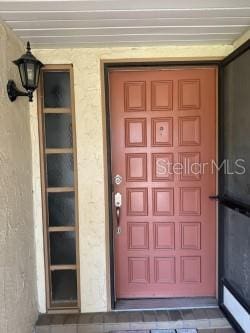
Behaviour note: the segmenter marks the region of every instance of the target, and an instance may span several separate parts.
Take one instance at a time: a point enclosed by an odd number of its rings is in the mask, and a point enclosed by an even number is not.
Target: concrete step
[[[165,330],[177,330],[175,333],[186,333],[177,329],[197,329],[199,333],[215,333],[215,330],[224,329],[223,333],[230,333],[234,332],[229,323],[219,308],[208,308],[206,309],[169,310],[145,311],[118,311],[103,313],[69,314],[44,314],[40,316],[37,322],[35,332],[38,333],[98,333],[119,332],[128,333],[136,331],[136,333],[170,333]]]

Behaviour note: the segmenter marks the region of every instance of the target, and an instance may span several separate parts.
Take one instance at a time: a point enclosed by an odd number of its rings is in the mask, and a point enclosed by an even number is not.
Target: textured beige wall
[[[106,214],[107,203],[105,199],[105,181],[106,177],[105,164],[105,138],[104,112],[102,104],[102,93],[101,60],[113,60],[118,61],[122,59],[150,61],[148,60],[193,59],[222,58],[231,52],[233,47],[229,45],[225,46],[211,46],[146,47],[114,48],[64,49],[34,50],[35,55],[46,64],[67,64],[72,63],[74,67],[74,81],[76,112],[76,123],[79,191],[79,212],[80,234],[81,294],[82,312],[105,311],[110,308],[109,281],[109,268],[108,225]],[[36,204],[35,212],[36,234],[38,269],[38,284],[40,311],[45,311],[44,272],[43,260],[41,206],[39,162],[36,105],[33,102],[31,112],[31,120],[33,155],[33,178],[34,200]]]
[[[239,38],[234,41],[233,45],[234,49],[236,49],[248,40],[250,39],[250,29],[249,29],[245,31]]]
[[[35,263],[34,232],[32,199],[31,146],[29,115],[29,107],[27,98],[22,97],[12,104],[9,100],[6,91],[7,79],[13,79],[18,83],[20,80],[16,66],[10,62],[20,56],[24,51],[22,45],[12,32],[6,29],[0,22],[0,333],[31,333],[37,316]]]

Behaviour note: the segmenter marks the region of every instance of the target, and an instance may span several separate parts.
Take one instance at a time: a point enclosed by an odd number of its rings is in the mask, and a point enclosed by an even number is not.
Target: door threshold
[[[130,311],[145,310],[143,311],[152,310],[174,310],[178,309],[211,308],[218,308],[218,300],[214,297],[193,297],[191,298],[165,298],[143,299],[118,299],[115,304],[115,308],[114,311],[124,311],[128,310]]]

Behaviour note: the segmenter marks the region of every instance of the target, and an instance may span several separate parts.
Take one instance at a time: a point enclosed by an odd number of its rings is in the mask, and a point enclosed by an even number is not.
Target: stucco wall
[[[249,29],[245,31],[239,38],[234,41],[233,45],[234,49],[236,49],[248,40],[250,39],[250,29]]]
[[[11,61],[19,57],[24,50],[22,45],[12,32],[6,29],[0,22],[0,333],[31,333],[37,316],[36,284],[35,265],[34,232],[32,200],[31,144],[29,114],[29,107],[27,98],[20,98],[12,104],[7,97],[6,86],[8,79],[13,79],[17,82],[21,82],[16,67]]]
[[[233,46],[211,46],[146,47],[114,48],[64,49],[34,50],[34,54],[45,64],[65,64],[72,63],[74,67],[74,78],[77,144],[79,195],[80,252],[81,294],[82,312],[105,311],[110,308],[109,281],[109,267],[108,226],[108,220],[106,216],[105,189],[105,180],[106,176],[105,165],[105,137],[104,112],[102,102],[102,92],[101,60],[120,60],[124,59],[137,60],[146,60],[195,59],[220,58],[225,56],[233,50]],[[40,311],[44,313],[45,309],[44,275],[42,235],[41,206],[39,160],[39,147],[37,131],[37,113],[36,104],[33,102],[31,112],[31,125],[33,152],[33,182],[35,209],[36,237],[37,248],[38,286]]]

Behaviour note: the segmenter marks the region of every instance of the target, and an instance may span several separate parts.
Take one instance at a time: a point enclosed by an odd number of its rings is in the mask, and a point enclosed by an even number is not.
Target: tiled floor
[[[233,333],[232,328],[222,313],[218,308],[208,308],[204,309],[168,310],[146,311],[125,311],[100,313],[57,315],[41,315],[36,326],[36,333],[103,333],[114,332],[129,331],[135,333],[170,333],[165,331],[169,329],[174,330],[188,328],[198,329],[198,333]]]
[[[170,330],[172,329],[165,329],[167,330],[162,329],[158,330],[159,329],[153,330],[130,331],[114,331],[110,333],[234,333],[235,331],[231,328],[227,328],[225,329],[208,329],[202,330],[204,329],[199,330],[193,329],[176,329]]]

